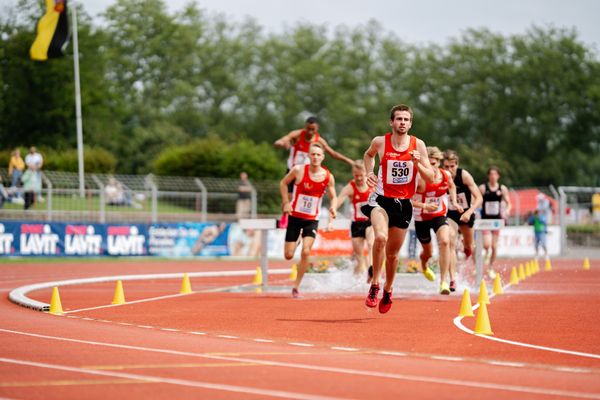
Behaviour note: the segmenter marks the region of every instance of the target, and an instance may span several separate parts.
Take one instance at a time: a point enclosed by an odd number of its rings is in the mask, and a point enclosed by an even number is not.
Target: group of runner
[[[390,110],[390,132],[374,138],[365,152],[363,159],[354,161],[332,149],[318,132],[318,121],[314,116],[307,119],[304,129],[295,130],[277,140],[275,146],[289,149],[288,172],[280,183],[283,215],[279,226],[286,229],[284,253],[286,259],[292,259],[297,247],[302,244],[298,273],[291,293],[296,298],[299,294],[299,286],[309,265],[309,256],[317,234],[321,202],[325,192],[329,198],[329,229],[337,215],[337,210],[348,197],[352,206],[351,236],[354,256],[357,262],[357,271],[369,270],[370,288],[365,302],[368,307],[378,307],[381,313],[388,312],[392,304],[392,290],[400,250],[411,220],[414,215],[416,235],[423,248],[420,256],[422,272],[428,280],[435,281],[435,275],[427,265],[432,255],[431,230],[435,232],[439,248],[440,293],[446,295],[456,289],[456,245],[459,232],[463,235],[463,250],[467,259],[473,252],[473,227],[476,209],[482,206],[482,218],[502,218],[502,201],[506,204],[506,212],[511,211],[507,188],[498,182],[500,176],[498,168],[492,166],[488,172],[488,182],[478,188],[470,174],[459,166],[459,156],[452,150],[443,153],[436,147],[427,147],[423,141],[409,134],[413,120],[413,111],[408,105],[400,104]],[[332,173],[322,165],[325,152],[335,158],[346,162],[352,166],[353,178],[337,196],[335,190],[335,179]],[[484,248],[489,254],[490,269],[496,257],[498,230],[484,235]],[[379,301],[381,272],[385,264],[385,277],[382,297]],[[374,174],[375,156],[379,159],[379,171]],[[368,257],[364,256],[365,241],[371,250]]]

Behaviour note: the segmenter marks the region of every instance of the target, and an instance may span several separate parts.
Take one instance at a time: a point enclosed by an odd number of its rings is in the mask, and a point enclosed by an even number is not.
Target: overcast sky
[[[485,27],[502,34],[522,33],[533,24],[544,26],[551,25],[576,29],[582,41],[600,49],[600,0],[456,0],[452,1],[442,0],[250,0],[197,0],[200,7],[210,12],[223,13],[235,21],[240,21],[246,16],[251,16],[269,31],[279,32],[287,26],[303,21],[321,24],[355,26],[374,19],[380,22],[384,29],[394,31],[403,41],[420,43],[435,42],[443,44],[448,38],[460,36],[465,29]],[[83,3],[86,10],[92,15],[97,15],[116,0],[76,0]],[[190,0],[165,0],[171,12],[180,9]],[[7,4],[14,4],[18,0],[0,0],[3,9]]]

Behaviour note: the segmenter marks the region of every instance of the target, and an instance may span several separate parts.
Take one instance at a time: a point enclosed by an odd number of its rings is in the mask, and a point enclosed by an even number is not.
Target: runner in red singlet
[[[421,264],[424,275],[431,281],[435,280],[435,275],[427,266],[427,262],[432,255],[431,232],[432,228],[436,235],[439,251],[440,281],[440,293],[444,295],[450,294],[451,289],[446,279],[449,271],[450,261],[450,228],[447,221],[448,203],[448,191],[450,195],[450,201],[455,208],[457,206],[456,195],[456,188],[449,172],[440,168],[440,164],[443,158],[442,152],[436,147],[427,147],[429,160],[435,172],[433,183],[420,180],[413,201],[416,235],[422,246],[423,250],[420,256]],[[450,280],[455,281],[451,273]]]
[[[310,164],[294,166],[280,182],[280,191],[282,199],[282,209],[285,214],[290,216],[286,232],[284,251],[284,255],[287,260],[291,260],[300,242],[299,238],[302,233],[302,243],[301,258],[298,264],[297,278],[292,291],[292,296],[297,298],[299,286],[308,267],[310,253],[315,240],[318,227],[318,217],[323,196],[326,191],[330,199],[329,222],[331,227],[332,220],[336,218],[337,201],[334,176],[326,168],[321,166],[324,156],[324,152],[321,144],[315,143],[310,146],[309,151]],[[294,190],[291,202],[288,193],[287,187],[290,183],[294,183]]]
[[[366,176],[363,160],[356,160],[352,168],[353,178],[342,190],[338,196],[338,208],[341,206],[346,198],[350,199],[352,206],[352,221],[350,230],[353,250],[353,256],[357,262],[355,273],[360,273],[366,270],[366,266],[369,265],[370,276],[372,276],[371,254],[374,237],[373,232],[369,218],[362,213],[361,207],[368,203],[368,198],[373,189],[367,185]],[[368,253],[366,257],[364,256],[365,243],[366,241]],[[368,280],[370,283],[371,277]]]
[[[362,207],[363,213],[369,217],[374,228],[375,240],[373,248],[373,277],[368,295],[365,302],[368,307],[377,307],[378,299],[380,271],[385,257],[386,265],[386,279],[383,296],[379,306],[380,313],[388,312],[392,304],[392,289],[398,261],[398,254],[405,237],[412,215],[412,206],[410,200],[416,191],[417,175],[429,182],[432,181],[434,173],[429,161],[425,144],[422,140],[408,134],[412,125],[413,115],[411,108],[403,104],[392,107],[390,114],[390,124],[392,132],[374,138],[363,156],[369,185],[377,187],[370,197],[368,204]],[[380,164],[378,174],[373,173],[375,155],[379,156]]]

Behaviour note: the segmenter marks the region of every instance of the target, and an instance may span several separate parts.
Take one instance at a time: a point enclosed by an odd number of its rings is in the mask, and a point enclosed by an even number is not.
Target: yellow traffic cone
[[[545,262],[545,271],[552,271],[552,266],[549,258],[547,258]]]
[[[50,307],[49,312],[50,314],[59,315],[63,314],[63,311],[59,293],[58,287],[53,287],[51,298]]]
[[[590,262],[588,257],[585,257],[583,263],[583,270],[590,270]]]
[[[480,286],[478,299],[478,303],[481,304],[490,304],[487,288],[484,280],[482,279]]]
[[[291,271],[289,279],[292,281],[296,281],[297,277],[297,265],[295,264],[293,264],[291,268]]]
[[[493,293],[496,295],[500,295],[504,293],[500,276],[499,272],[495,277],[493,287]]]
[[[256,267],[256,272],[252,283],[255,285],[260,285],[263,283],[262,272],[260,265],[259,267]]]
[[[113,299],[112,303],[113,305],[120,304],[124,304],[126,303],[124,295],[122,280],[117,280]]]
[[[470,317],[474,316],[474,314],[472,308],[471,300],[469,291],[470,290],[466,289],[464,291],[459,313],[459,316],[464,317]]]
[[[180,291],[180,294],[188,294],[193,293],[191,287],[190,279],[189,278],[188,273],[184,273]]]
[[[486,335],[493,335],[488,314],[487,307],[485,303],[480,303],[477,315],[476,320],[474,331],[475,334]]]
[[[531,264],[528,260],[525,265],[525,276],[527,277],[531,277],[532,275],[531,268]]]
[[[524,268],[522,263],[519,264],[518,273],[518,277],[520,281],[522,281],[526,279],[525,269]]]
[[[511,271],[510,278],[510,284],[513,285],[517,285],[519,284],[519,280],[516,267],[513,267]]]
[[[537,259],[534,259],[532,262],[532,275],[534,275],[538,273],[539,271],[539,264]]]

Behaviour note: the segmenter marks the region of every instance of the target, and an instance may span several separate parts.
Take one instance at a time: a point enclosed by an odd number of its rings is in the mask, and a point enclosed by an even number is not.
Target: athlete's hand
[[[467,209],[460,217],[460,221],[466,223],[468,222],[471,217],[471,216],[473,213],[472,211],[468,210]]]
[[[282,209],[283,213],[290,215],[291,215],[292,211],[292,208],[290,203],[289,202],[282,204]]]
[[[279,139],[275,141],[274,144],[277,147],[282,147],[286,149],[286,150],[290,148],[290,142],[283,139]]]
[[[377,184],[377,177],[373,172],[369,172],[367,176],[367,185],[370,187],[375,187]]]
[[[333,222],[331,221],[337,217],[337,213],[336,209],[332,208],[329,208],[330,223]]]
[[[427,212],[432,212],[436,211],[438,207],[436,204],[430,203],[425,203],[423,209]]]
[[[453,203],[453,205],[457,211],[461,214],[465,213],[464,212],[464,208],[457,203],[455,203],[457,202]]]
[[[421,159],[421,155],[419,151],[417,150],[412,150],[410,153],[412,160],[414,164],[419,164]]]

